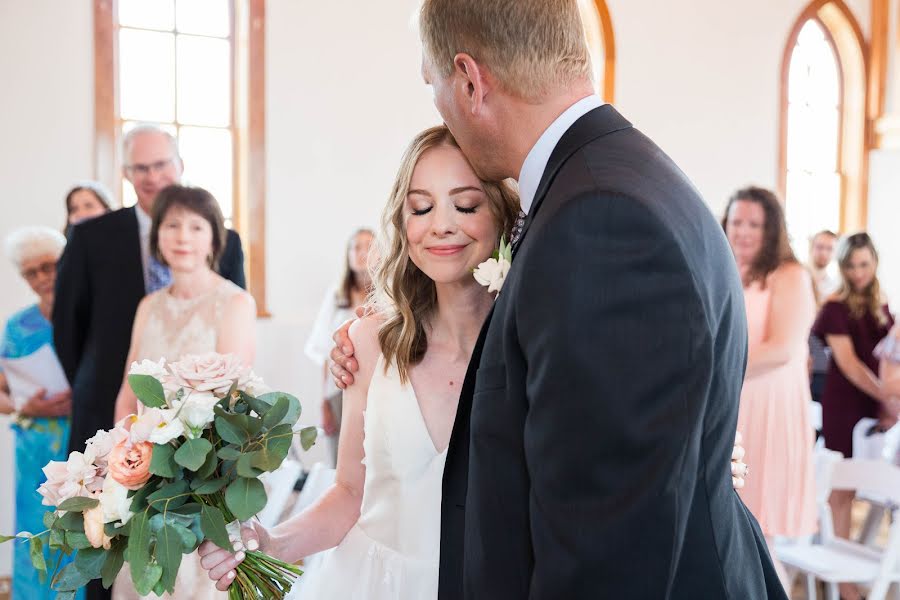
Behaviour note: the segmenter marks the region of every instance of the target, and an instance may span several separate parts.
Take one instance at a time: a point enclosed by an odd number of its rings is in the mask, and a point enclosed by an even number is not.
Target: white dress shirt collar
[[[151,217],[141,208],[139,204],[135,204],[134,206],[139,228],[139,232],[142,239],[147,238],[149,235],[152,223]]]
[[[590,111],[603,105],[603,101],[597,95],[590,95],[580,100],[571,106],[552,122],[531,149],[524,162],[518,179],[521,208],[524,213],[528,214],[535,199],[536,192],[553,151],[566,131],[579,119]]]

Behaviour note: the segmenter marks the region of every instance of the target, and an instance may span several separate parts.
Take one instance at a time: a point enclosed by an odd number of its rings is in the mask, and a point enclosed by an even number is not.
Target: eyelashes
[[[412,216],[422,216],[429,213],[432,209],[432,207],[421,209],[412,209]],[[464,214],[472,214],[476,213],[478,207],[473,207],[469,208],[465,207],[456,207],[457,211]]]

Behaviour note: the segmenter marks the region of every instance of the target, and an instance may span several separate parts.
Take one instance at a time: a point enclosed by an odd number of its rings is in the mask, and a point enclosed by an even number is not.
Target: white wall
[[[268,179],[267,232],[269,309],[276,317],[259,323],[258,369],[273,385],[297,393],[305,403],[308,423],[318,416],[319,371],[302,356],[302,346],[326,287],[336,277],[348,233],[360,224],[375,225],[405,145],[416,132],[439,121],[427,89],[420,81],[418,42],[410,24],[416,0],[340,3],[269,0],[267,4],[267,147]],[[775,185],[780,65],[786,36],[806,2],[802,0],[761,0],[744,4],[711,0],[609,0],[617,42],[617,104],[622,112],[677,160],[717,212],[733,188],[750,183]],[[91,0],[0,0],[0,79],[5,90],[0,118],[0,177],[4,191],[0,236],[22,224],[60,225],[63,215],[61,195],[72,181],[93,175]],[[0,317],[28,303],[29,293],[9,265],[0,259]],[[10,481],[10,450],[7,429],[0,426],[0,481]],[[0,494],[0,532],[10,531],[10,498]],[[868,30],[867,0],[851,0],[863,30]],[[872,213],[895,218],[890,202],[880,202]],[[0,546],[0,575],[8,571],[8,546]],[[883,262],[900,264],[900,248]]]

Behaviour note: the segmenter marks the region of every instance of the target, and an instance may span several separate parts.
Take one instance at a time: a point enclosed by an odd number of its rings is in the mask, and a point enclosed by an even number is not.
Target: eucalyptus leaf
[[[253,466],[259,455],[259,451],[244,454],[237,460],[237,473],[239,477],[257,479],[264,471]]]
[[[151,480],[135,493],[132,497],[132,502],[130,508],[131,512],[137,513],[147,508],[147,498],[156,491],[158,484],[155,480]]]
[[[43,523],[47,529],[52,529],[55,523],[59,517],[54,511],[46,511],[43,516]]]
[[[236,518],[241,521],[248,520],[259,512],[265,507],[267,500],[265,489],[261,481],[243,477],[239,477],[226,488],[225,498],[227,507]]]
[[[53,527],[67,531],[84,531],[83,514],[76,512],[68,512],[58,519]]]
[[[182,538],[176,530],[171,525],[166,525],[157,533],[156,556],[157,560],[162,569],[162,573],[160,581],[165,589],[171,593],[174,592],[175,581],[179,567],[181,563],[183,546]]]
[[[202,466],[197,470],[195,479],[197,478],[205,480],[212,477],[219,465],[218,458],[216,452],[212,451],[207,454],[206,460]]]
[[[60,529],[54,529],[50,530],[49,543],[50,548],[55,549],[71,550],[65,541],[65,531]],[[67,551],[66,554],[71,553]]]
[[[212,494],[222,489],[229,482],[229,478],[225,477],[215,479],[206,481],[197,481],[193,482],[198,484],[194,489],[194,494],[203,495]]]
[[[300,432],[300,439],[302,448],[307,451],[316,443],[317,433],[317,428],[314,426],[304,428]]]
[[[149,466],[150,473],[166,478],[172,478],[176,476],[178,470],[178,466],[174,458],[176,449],[169,444],[155,444],[153,450],[150,467]]]
[[[191,471],[197,471],[206,461],[207,456],[212,449],[212,444],[205,438],[189,439],[180,446],[174,455],[175,462]]]
[[[250,395],[245,392],[240,392],[240,399],[244,402],[255,412],[260,416],[266,415],[272,407],[272,403],[270,403]]]
[[[234,550],[229,537],[226,527],[226,523],[223,514],[218,508],[210,506],[203,506],[201,512],[200,526],[205,538],[221,548],[233,552]]]
[[[218,450],[217,455],[220,459],[225,460],[236,460],[240,457],[241,453],[240,449],[233,446],[224,446]]]
[[[107,553],[106,558],[101,569],[102,584],[104,588],[109,589],[115,580],[124,563],[124,550],[127,544],[126,540],[114,540],[110,549]]]
[[[189,498],[189,484],[183,480],[179,480],[165,485],[157,491],[147,497],[147,501],[149,506],[159,511],[171,510],[177,508],[187,502]]]
[[[222,439],[231,444],[242,445],[246,443],[249,439],[247,432],[227,417],[223,416],[221,408],[217,406],[215,410],[217,414],[214,423],[216,431]]]
[[[291,405],[289,397],[281,395],[272,406],[270,410],[263,415],[263,423],[266,428],[271,429],[277,426],[286,417]]]
[[[90,542],[84,532],[71,531],[65,533],[65,539],[66,545],[76,550],[80,550],[92,547]]]
[[[282,392],[272,392],[260,396],[258,399],[273,405],[282,397],[288,399],[289,407],[285,415],[279,422],[290,424],[293,428],[300,416],[302,411],[302,407],[300,401],[295,397],[289,394]]]
[[[151,376],[147,375],[129,375],[127,379],[130,386],[137,397],[145,406],[152,408],[163,408],[167,406],[165,395],[162,385],[158,380]]]
[[[76,566],[74,562],[67,565],[54,577],[52,585],[53,589],[58,592],[63,592],[76,591],[85,586],[91,579],[85,576]]]
[[[82,549],[78,551],[72,564],[74,565],[83,576],[91,580],[100,578],[102,567],[106,559],[106,551],[102,548],[92,548]]]
[[[88,509],[93,508],[99,505],[99,499],[95,498],[78,497],[74,497],[66,500],[56,507],[59,510],[69,512],[82,512]]]
[[[160,580],[163,572],[162,567],[156,563],[148,564],[137,572],[132,562],[131,567],[132,580],[139,595],[145,596],[150,594],[156,585]]]
[[[253,457],[251,461],[252,466],[262,470],[271,472],[279,468],[284,460],[287,456],[290,450],[293,438],[293,432],[290,425],[286,424],[281,424],[272,429],[263,440],[263,448],[253,453]],[[240,459],[238,462],[240,475]]]
[[[43,542],[39,536],[32,536],[30,539],[30,556],[32,564],[36,570],[40,571],[41,581],[44,581],[47,575],[47,566],[43,551]]]
[[[131,533],[128,540],[128,546],[129,560],[133,581],[137,586],[137,579],[136,575],[143,575],[150,562],[150,548],[151,534],[149,520],[146,511],[134,515],[130,520],[131,529]]]

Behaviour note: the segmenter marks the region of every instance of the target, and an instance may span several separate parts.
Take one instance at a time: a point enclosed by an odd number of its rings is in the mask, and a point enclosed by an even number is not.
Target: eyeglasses
[[[21,271],[21,275],[26,281],[31,282],[37,279],[38,275],[41,274],[47,276],[54,274],[56,269],[57,263],[55,262],[45,262],[35,267]]]
[[[130,165],[126,165],[125,168],[132,176],[139,176],[144,177],[148,175],[152,172],[156,174],[160,173],[170,166],[174,162],[174,158],[170,158],[163,160],[148,164],[142,164],[138,163]]]

